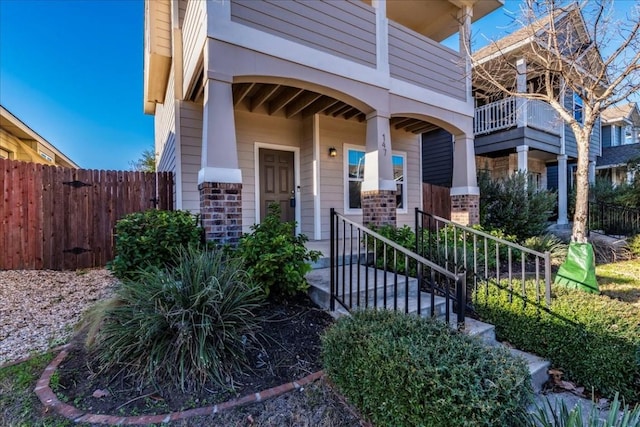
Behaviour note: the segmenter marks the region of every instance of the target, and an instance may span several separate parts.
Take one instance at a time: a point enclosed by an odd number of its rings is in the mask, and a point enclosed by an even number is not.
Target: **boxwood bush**
[[[383,310],[356,311],[352,316],[340,318],[324,335],[322,354],[326,373],[340,391],[376,426],[503,426],[516,425],[525,418],[523,410],[531,396],[529,372],[523,360],[512,357],[506,348],[485,346],[478,340],[452,330],[442,322]]]
[[[197,217],[186,211],[166,211],[153,209],[142,212],[128,214],[116,223],[115,232],[115,259],[107,265],[115,276],[121,278],[131,278],[140,271],[152,267],[164,267],[168,265],[173,265],[177,249],[198,245],[202,242],[202,230],[199,226]]]
[[[569,379],[589,389],[593,388],[609,397],[613,397],[617,391],[627,401],[640,401],[640,312],[629,304],[605,296],[557,287],[552,288],[552,302],[549,310],[530,302],[524,305],[522,298],[513,298],[511,302],[507,290],[491,285],[488,291],[483,287],[475,294],[476,308],[482,320],[495,325],[498,339],[507,341],[523,350],[535,353],[550,360],[554,367],[561,369]],[[529,301],[535,301],[535,288],[533,283],[526,284]],[[519,290],[520,284],[514,283],[513,287]]]

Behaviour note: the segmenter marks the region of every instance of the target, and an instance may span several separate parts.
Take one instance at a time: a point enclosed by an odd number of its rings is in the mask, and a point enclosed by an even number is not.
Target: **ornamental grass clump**
[[[476,339],[456,332],[442,322],[384,310],[357,311],[352,316],[340,318],[324,335],[322,354],[326,373],[340,391],[376,426],[505,426],[516,425],[526,419],[525,409],[532,396],[528,367],[523,360],[512,356],[506,348],[488,347]]]
[[[123,369],[141,385],[171,384],[185,391],[199,389],[209,381],[221,387],[233,387],[233,377],[247,366],[246,350],[255,342],[260,320],[255,313],[264,300],[264,294],[260,287],[253,284],[243,270],[241,260],[228,259],[220,252],[202,252],[193,249],[180,251],[173,269],[151,268],[138,274],[135,280],[125,280],[112,300],[104,305],[99,315],[94,314],[93,325],[98,324],[92,355],[104,371],[114,372]]]

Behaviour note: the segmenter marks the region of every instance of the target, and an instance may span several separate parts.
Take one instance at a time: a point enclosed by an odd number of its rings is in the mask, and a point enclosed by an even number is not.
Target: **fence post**
[[[548,308],[551,303],[551,259],[550,252],[546,251],[544,254],[545,264],[545,299]]]
[[[466,272],[457,275],[456,284],[456,288],[457,310],[456,314],[457,316],[457,323],[459,329],[464,328],[465,324],[466,295]]]

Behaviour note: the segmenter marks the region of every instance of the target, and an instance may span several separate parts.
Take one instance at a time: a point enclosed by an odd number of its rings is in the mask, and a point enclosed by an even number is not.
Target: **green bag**
[[[593,249],[591,243],[570,243],[566,260],[560,267],[553,283],[573,289],[578,289],[592,293],[599,293],[599,289],[595,273],[595,258]]]

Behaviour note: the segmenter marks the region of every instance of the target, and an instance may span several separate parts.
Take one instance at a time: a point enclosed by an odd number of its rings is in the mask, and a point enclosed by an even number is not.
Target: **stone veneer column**
[[[231,77],[209,74],[209,78],[205,82],[203,110],[203,129],[201,165],[198,175],[198,186],[200,198],[200,209],[206,240],[224,244],[236,244],[241,236],[242,230],[242,175],[239,167],[236,140]]]
[[[470,225],[479,224],[480,221],[479,216],[479,195],[473,195],[468,194],[464,195],[451,195],[451,221],[466,225]]]
[[[200,196],[200,210],[202,217],[202,224],[204,228],[206,240],[221,243],[237,244],[242,234],[242,184],[236,183],[219,183],[205,182],[198,185]]]
[[[374,226],[378,227],[384,225],[396,226],[396,198],[395,191],[383,190],[375,190],[371,191],[365,191],[361,192],[361,201],[363,213],[363,225],[368,226]]]

